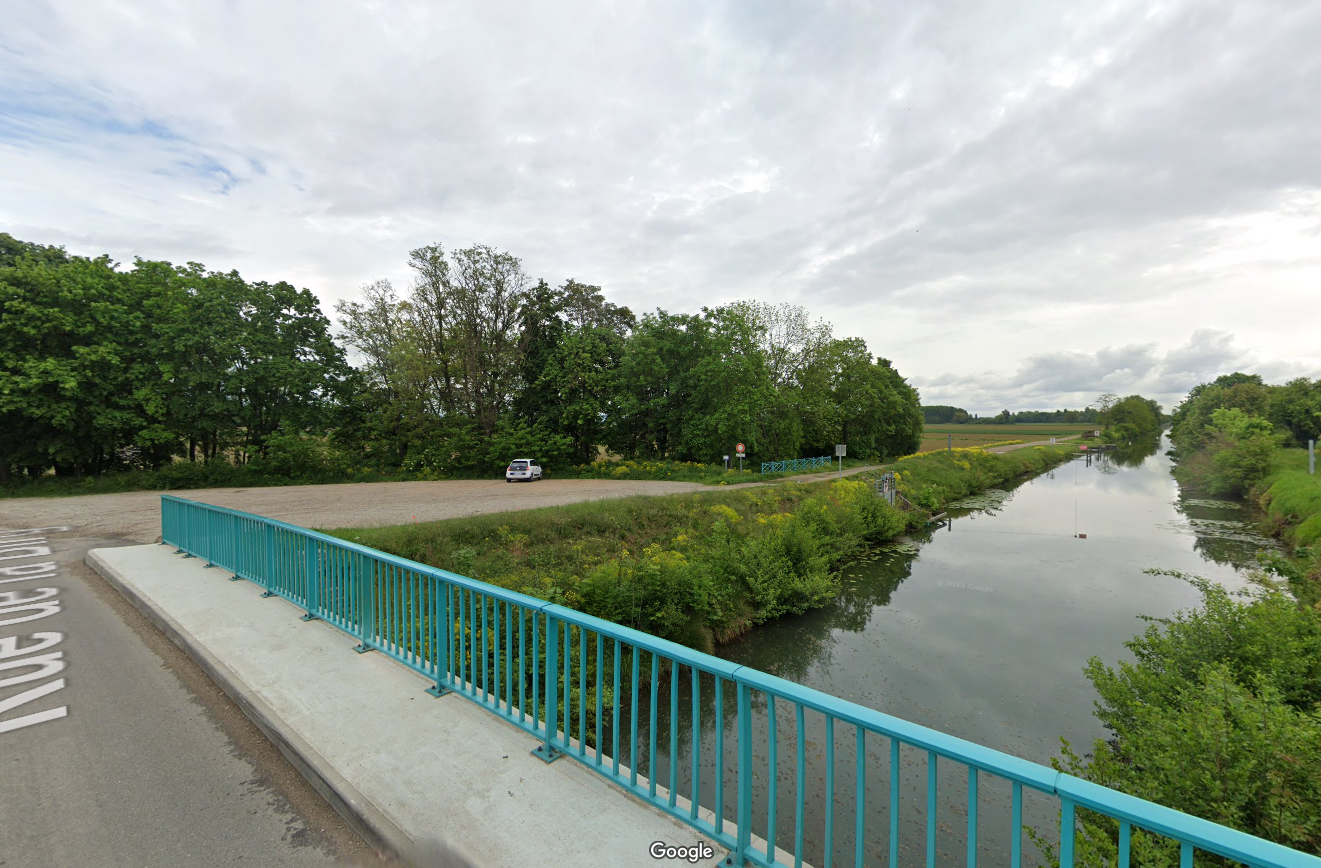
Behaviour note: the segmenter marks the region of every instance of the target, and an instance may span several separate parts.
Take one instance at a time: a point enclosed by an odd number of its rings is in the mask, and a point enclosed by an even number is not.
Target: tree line
[[[517,256],[483,245],[447,251],[437,244],[410,252],[411,284],[401,292],[384,279],[364,286],[359,298],[338,305],[338,334],[310,291],[282,282],[247,281],[237,273],[140,259],[124,269],[107,257],[84,257],[0,235],[0,484],[20,475],[78,476],[193,462],[286,466],[291,454],[344,464],[443,476],[488,471],[519,455],[536,456],[548,467],[587,463],[607,452],[628,457],[717,463],[741,441],[755,460],[827,454],[841,441],[859,458],[888,458],[917,450],[923,424],[917,393],[886,359],[874,356],[861,338],[839,338],[801,307],[743,301],[686,314],[657,310],[640,316],[606,299],[601,288],[570,279],[557,286],[527,277]]]
[[[1050,411],[1034,410],[1011,412],[1005,409],[994,416],[983,417],[959,407],[947,405],[923,405],[921,409],[926,424],[964,424],[968,423],[985,424],[1060,423],[1095,423],[1099,421],[1097,407],[1090,407],[1080,410],[1063,409]]]

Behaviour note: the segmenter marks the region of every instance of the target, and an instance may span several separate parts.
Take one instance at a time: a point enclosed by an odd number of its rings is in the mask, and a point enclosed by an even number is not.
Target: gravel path
[[[643,495],[660,495],[722,488],[695,483],[666,481],[573,479],[550,479],[532,483],[507,484],[502,480],[465,480],[426,482],[398,482],[246,488],[223,488],[170,492],[178,496],[278,519],[303,527],[324,528],[391,525],[559,505],[583,501]],[[159,492],[129,492],[81,496],[0,499],[0,527],[74,526],[81,535],[154,543],[160,535]],[[826,471],[779,480],[805,483],[835,479],[839,471]],[[990,450],[1004,452],[1049,442],[1039,441]],[[846,469],[843,475],[850,476],[879,468],[869,466]],[[755,487],[768,483],[748,482],[727,488]]]
[[[697,483],[657,481],[571,479],[508,484],[501,480],[469,480],[426,482],[397,482],[253,488],[227,488],[169,492],[178,496],[281,520],[303,527],[323,528],[391,525],[637,495],[657,495],[712,489]],[[74,526],[80,535],[125,539],[146,543],[155,542],[160,536],[159,492],[130,492],[80,496],[0,499],[0,527]]]

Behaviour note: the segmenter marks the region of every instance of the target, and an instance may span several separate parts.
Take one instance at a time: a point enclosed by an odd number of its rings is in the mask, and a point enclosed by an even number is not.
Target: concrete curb
[[[415,842],[339,773],[266,703],[253,692],[231,669],[209,652],[167,614],[159,610],[99,556],[99,550],[90,550],[85,562],[109,583],[197,664],[213,682],[220,687],[276,746],[295,768],[360,835],[381,855],[398,858],[415,851]]]

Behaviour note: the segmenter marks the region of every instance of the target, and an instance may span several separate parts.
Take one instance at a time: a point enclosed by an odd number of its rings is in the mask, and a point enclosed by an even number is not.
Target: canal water
[[[1163,440],[1142,447],[1078,458],[1037,477],[979,495],[949,509],[947,524],[897,542],[844,570],[844,591],[831,605],[801,616],[779,619],[718,650],[721,656],[885,713],[1038,763],[1058,756],[1062,736],[1081,754],[1107,735],[1093,715],[1094,692],[1082,669],[1093,655],[1112,665],[1131,658],[1123,643],[1147,627],[1141,616],[1163,617],[1200,602],[1196,589],[1178,578],[1146,574],[1147,569],[1180,570],[1239,589],[1259,550],[1272,544],[1254,532],[1240,505],[1180,493]],[[808,772],[802,834],[808,862],[855,865],[856,734],[848,726],[832,735],[837,778],[830,793],[824,778],[824,720],[809,720]],[[889,752],[883,738],[866,741],[864,861],[884,865],[888,847]],[[966,864],[967,771],[953,762],[939,764],[938,864]],[[902,757],[901,863],[922,865],[926,852],[926,755],[915,751]],[[1009,864],[1009,785],[982,777],[979,793],[979,851],[982,865]],[[779,800],[774,815],[781,847],[797,835],[793,771],[797,731],[792,709],[779,708],[777,723]],[[1058,805],[1052,800],[1027,798],[1024,820],[1050,840],[1058,837]],[[703,766],[715,764],[714,717],[703,699],[700,753]],[[770,824],[765,774],[754,787],[756,833],[764,836]],[[770,731],[763,701],[754,720],[755,744],[763,745]],[[823,852],[827,805],[834,824],[832,860]],[[721,751],[732,762],[733,726],[726,717]],[[1024,839],[1025,864],[1035,863],[1035,848]],[[702,780],[703,804],[713,797],[709,780]],[[733,795],[726,786],[725,800],[732,819]]]

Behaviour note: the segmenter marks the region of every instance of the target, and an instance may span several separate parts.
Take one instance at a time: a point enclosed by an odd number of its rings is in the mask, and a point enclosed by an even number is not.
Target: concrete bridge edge
[[[278,749],[294,767],[379,855],[399,859],[414,851],[415,842],[342,776],[289,725],[222,662],[212,655],[183,628],[122,580],[115,569],[99,556],[99,550],[90,550],[85,563],[101,576],[194,661],[217,686],[221,688]]]

